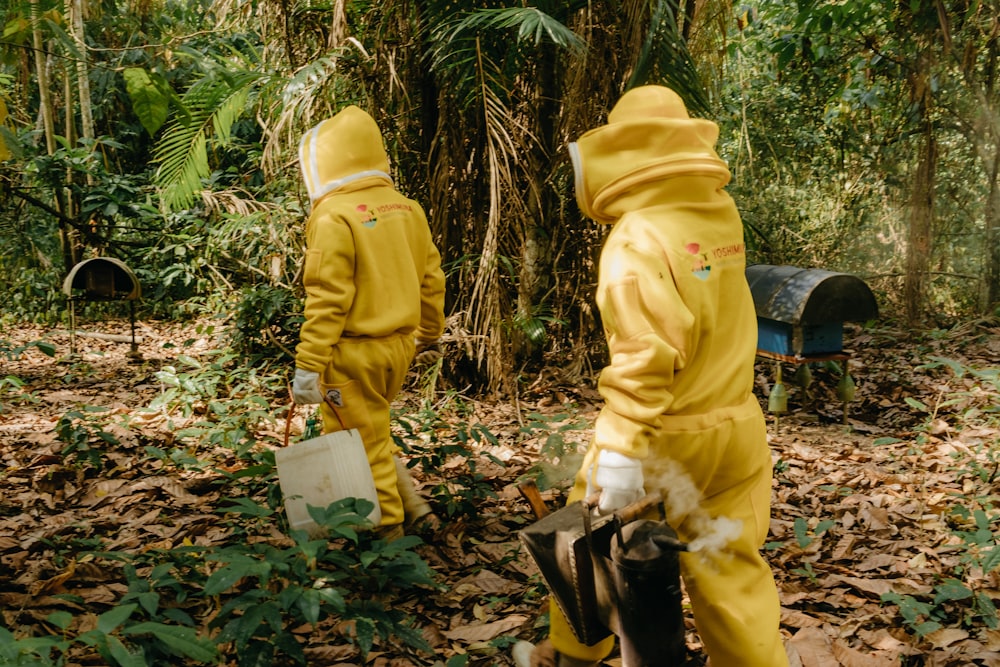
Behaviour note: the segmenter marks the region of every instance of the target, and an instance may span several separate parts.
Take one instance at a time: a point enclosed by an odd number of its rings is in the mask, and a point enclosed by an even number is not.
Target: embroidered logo
[[[699,243],[690,243],[685,246],[686,251],[692,255],[692,273],[698,278],[702,280],[707,280],[711,271],[711,267],[708,263],[708,255],[702,252]]]
[[[362,224],[369,228],[373,228],[377,223],[377,217],[373,211],[369,211],[367,205],[363,204],[359,204],[356,208],[356,211],[362,215]]]

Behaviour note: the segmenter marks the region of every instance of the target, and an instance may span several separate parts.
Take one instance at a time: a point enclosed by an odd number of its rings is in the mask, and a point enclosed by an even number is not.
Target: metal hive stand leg
[[[70,328],[71,340],[70,351],[71,355],[76,355],[75,336],[76,323],[75,308],[75,299],[71,298],[69,299],[70,309]]]

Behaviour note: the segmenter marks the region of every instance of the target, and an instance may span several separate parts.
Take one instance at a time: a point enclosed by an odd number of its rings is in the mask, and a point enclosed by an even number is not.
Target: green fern
[[[166,129],[154,152],[154,161],[160,164],[155,177],[164,207],[169,210],[189,208],[202,188],[202,180],[211,176],[208,154],[209,140],[213,139],[220,146],[225,146],[230,140],[232,126],[245,109],[255,86],[264,78],[263,74],[245,71],[223,77],[210,75],[193,85],[181,100],[183,110]]]

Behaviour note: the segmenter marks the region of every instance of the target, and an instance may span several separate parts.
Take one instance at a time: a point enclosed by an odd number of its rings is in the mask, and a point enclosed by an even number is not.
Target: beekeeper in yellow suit
[[[380,129],[372,117],[357,106],[349,106],[303,135],[299,149],[300,166],[312,207],[306,230],[306,252],[303,279],[306,295],[292,391],[297,404],[321,404],[324,432],[356,428],[361,434],[375,483],[381,512],[381,532],[391,539],[402,535],[403,521],[430,512],[425,503],[404,508],[399,485],[406,496],[409,473],[396,459],[390,431],[390,404],[401,388],[415,353],[427,356],[439,355],[438,344],[444,325],[445,279],[424,211],[418,203],[402,195],[394,187]],[[334,410],[322,399],[330,397]]]
[[[713,149],[719,132],[714,122],[690,118],[680,97],[667,87],[643,86],[625,93],[610,113],[607,124],[587,132],[569,148],[576,172],[576,196],[582,212],[600,223],[614,225],[601,252],[597,298],[611,358],[600,377],[599,390],[605,402],[595,424],[595,433],[569,498],[570,503],[600,489],[599,510],[610,513],[656,489],[666,498],[668,518],[682,540],[694,543],[714,520],[725,519],[732,538],[716,553],[681,553],[682,574],[699,634],[713,667],[783,667],[788,663],[779,631],[779,602],[772,574],[760,551],[768,531],[772,466],[763,414],[752,392],[757,331],[754,306],[745,276],[743,229],[735,204],[724,190],[731,172]],[[591,647],[578,642],[557,605],[551,604],[550,646],[538,645],[531,657],[532,663],[566,666],[595,665],[613,649],[614,636]],[[688,507],[690,498],[671,497],[680,476],[699,494],[696,508]]]

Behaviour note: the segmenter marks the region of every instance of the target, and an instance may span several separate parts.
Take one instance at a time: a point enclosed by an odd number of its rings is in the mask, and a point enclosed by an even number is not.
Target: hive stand
[[[843,362],[843,374],[838,387],[838,394],[844,404],[844,423],[848,418],[848,403],[853,400],[854,383],[848,370],[849,353],[843,351],[843,323],[878,319],[878,307],[874,296],[867,284],[854,275],[819,269],[806,269],[785,265],[760,265],[747,266],[746,275],[754,301],[758,327],[757,357],[775,361],[776,381],[769,396],[769,410],[777,416],[787,410],[787,396],[781,379],[781,363],[799,365],[808,385],[809,364],[830,361]]]
[[[99,257],[82,261],[74,266],[64,280],[62,290],[67,297],[70,307],[71,353],[75,355],[76,321],[75,305],[77,301],[104,301],[123,300],[129,302],[131,338],[130,358],[141,358],[135,337],[135,301],[141,297],[141,286],[133,272],[122,262],[116,258]]]

